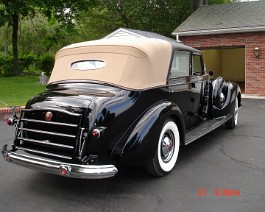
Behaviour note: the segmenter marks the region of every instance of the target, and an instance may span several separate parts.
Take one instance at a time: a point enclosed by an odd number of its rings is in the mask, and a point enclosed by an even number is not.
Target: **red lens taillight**
[[[100,130],[96,129],[95,128],[92,132],[92,136],[95,138],[99,138],[100,136]]]
[[[14,125],[14,119],[12,118],[8,118],[7,120],[7,124],[11,126]]]
[[[7,153],[3,154],[3,156],[4,160],[8,160],[8,158],[9,158]]]
[[[61,173],[62,175],[66,175],[68,171],[67,168],[61,168]]]

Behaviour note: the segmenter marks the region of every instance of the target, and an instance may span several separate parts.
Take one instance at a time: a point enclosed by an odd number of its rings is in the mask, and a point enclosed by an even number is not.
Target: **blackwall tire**
[[[155,156],[150,162],[146,164],[146,168],[149,173],[155,176],[163,176],[170,172],[174,167],[176,163],[178,156],[180,144],[180,138],[179,131],[177,125],[171,120],[167,120],[169,121],[166,121],[161,130],[158,142],[156,155]]]
[[[231,119],[228,120],[225,124],[226,128],[231,129],[233,129],[237,126],[238,122],[238,98],[236,98],[235,103],[233,114]]]

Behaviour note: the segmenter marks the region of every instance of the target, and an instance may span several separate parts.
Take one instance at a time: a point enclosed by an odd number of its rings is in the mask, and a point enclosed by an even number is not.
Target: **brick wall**
[[[0,108],[0,121],[2,120],[6,120],[10,117],[12,117],[12,112],[13,112],[12,108]],[[26,107],[22,106],[20,107],[16,107],[16,112],[19,117],[20,115],[21,110],[25,108]]]
[[[197,48],[202,48],[225,47],[240,47],[245,46],[245,56],[246,60],[245,69],[245,79],[246,86],[245,94],[258,95],[265,96],[265,32],[250,32],[248,33],[236,33],[226,34],[210,35],[190,36],[180,37],[180,40],[185,44]],[[254,51],[255,46],[260,48],[260,57],[256,58]]]

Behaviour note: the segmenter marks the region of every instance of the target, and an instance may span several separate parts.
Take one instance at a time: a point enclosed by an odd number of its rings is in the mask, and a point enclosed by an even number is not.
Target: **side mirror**
[[[214,75],[214,72],[213,71],[209,71],[209,75],[212,76]]]

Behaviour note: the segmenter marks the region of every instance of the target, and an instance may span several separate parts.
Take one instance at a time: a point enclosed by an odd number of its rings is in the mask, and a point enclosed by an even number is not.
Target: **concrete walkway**
[[[241,97],[245,99],[265,99],[265,96],[257,96],[246,94],[242,94],[242,96]]]

